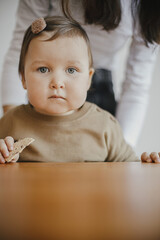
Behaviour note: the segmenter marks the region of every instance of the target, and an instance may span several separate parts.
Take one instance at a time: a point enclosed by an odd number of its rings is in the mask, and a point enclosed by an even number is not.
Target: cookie
[[[10,162],[15,156],[16,154],[21,153],[24,149],[26,147],[34,141],[36,140],[32,138],[23,138],[25,139],[21,139],[14,143],[13,148],[14,149],[10,152],[8,157],[6,158],[5,159],[6,162]]]

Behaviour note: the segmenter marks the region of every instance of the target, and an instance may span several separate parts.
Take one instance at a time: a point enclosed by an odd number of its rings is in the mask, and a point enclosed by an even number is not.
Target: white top
[[[155,50],[155,45],[150,45],[150,47],[146,47],[143,40],[140,35],[139,30],[138,23],[134,24],[133,22],[131,10],[131,0],[121,0],[122,4],[122,19],[118,27],[113,31],[107,32],[101,29],[103,27],[92,25],[83,25],[83,14],[81,10],[80,1],[72,0],[73,15],[83,26],[87,32],[91,43],[94,63],[94,68],[103,68],[115,71],[117,67],[116,56],[118,52],[131,37],[132,41],[128,58],[126,71],[121,98],[119,102],[116,115],[121,125],[126,141],[134,147],[142,127],[146,110],[148,99],[148,93],[151,81],[151,76],[158,47]],[[17,12],[17,16],[16,25],[11,43],[5,58],[2,75],[2,105],[13,104],[20,104],[26,102],[26,92],[22,87],[20,79],[18,75],[18,69],[19,55],[24,32],[32,22],[34,20],[40,17],[55,15],[63,15],[60,6],[60,0],[20,0]]]

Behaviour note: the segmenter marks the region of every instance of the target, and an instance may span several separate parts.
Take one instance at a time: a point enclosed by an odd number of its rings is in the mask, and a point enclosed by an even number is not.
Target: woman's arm
[[[116,116],[118,119],[122,128],[124,136],[126,140],[131,146],[135,146],[142,128],[144,120],[148,102],[149,91],[152,80],[152,74],[156,57],[158,50],[158,46],[149,44],[149,47],[146,46],[138,31],[138,26],[134,31],[133,39],[131,45],[127,63],[125,80],[123,84],[122,93],[120,101],[118,105]]]
[[[50,1],[48,0],[20,0],[19,3],[16,15],[16,23],[9,49],[8,49],[4,62],[1,79],[2,81],[2,88],[1,92],[2,96],[2,103],[4,111],[11,107],[9,106],[12,105],[18,105],[23,103],[26,102],[26,94],[22,87],[21,81],[18,75],[18,67],[20,50],[23,37],[25,31],[31,23],[34,20],[39,17],[42,17],[48,15]]]

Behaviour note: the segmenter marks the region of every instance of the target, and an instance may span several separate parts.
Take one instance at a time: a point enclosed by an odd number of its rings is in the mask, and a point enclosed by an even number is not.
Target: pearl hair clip
[[[44,18],[40,18],[36,20],[32,23],[31,28],[32,33],[37,34],[44,30],[46,26],[47,26],[45,21]]]

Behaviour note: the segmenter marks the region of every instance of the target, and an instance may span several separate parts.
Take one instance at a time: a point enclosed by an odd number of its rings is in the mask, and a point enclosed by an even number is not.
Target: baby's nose
[[[61,80],[52,79],[52,81],[50,83],[50,88],[55,89],[64,88],[65,86],[63,81]]]

